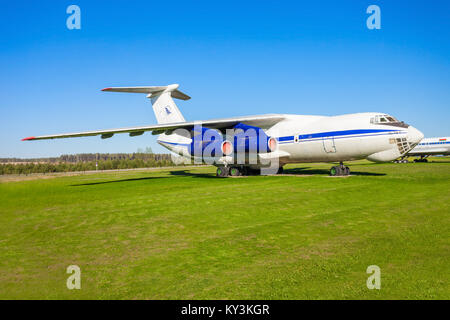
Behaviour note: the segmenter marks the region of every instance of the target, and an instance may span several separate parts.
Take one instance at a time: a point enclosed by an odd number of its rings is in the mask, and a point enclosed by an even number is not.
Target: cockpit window
[[[399,121],[394,118],[390,116],[387,116],[386,119],[390,122],[397,122]]]
[[[385,124],[390,123],[398,123],[399,121],[395,118],[391,116],[387,115],[378,115],[372,118],[371,118],[370,122],[374,124],[381,123]]]

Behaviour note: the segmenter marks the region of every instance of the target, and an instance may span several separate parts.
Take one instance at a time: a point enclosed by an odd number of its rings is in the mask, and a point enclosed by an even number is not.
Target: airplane
[[[189,100],[189,96],[178,90],[178,83],[166,86],[124,87],[112,87],[101,90],[107,92],[143,93],[150,99],[158,124],[146,126],[29,137],[21,140],[29,141],[101,135],[102,139],[111,138],[114,134],[127,133],[132,137],[141,135],[150,130],[153,135],[158,135],[157,142],[178,156],[199,163],[213,164],[217,167],[216,176],[223,177],[256,174],[274,174],[283,172],[283,166],[290,163],[310,163],[314,162],[339,163],[330,169],[330,176],[348,176],[351,170],[344,165],[344,161],[367,159],[374,162],[388,162],[408,154],[423,138],[423,134],[415,128],[385,113],[360,113],[332,116],[280,114],[269,114],[187,122],[172,99]]]
[[[434,155],[444,155],[442,156],[450,155],[450,137],[436,137],[432,138],[427,138],[423,139],[420,143],[399,160],[395,161],[399,163],[405,163],[409,161],[404,158],[411,157],[421,157],[418,159],[414,159],[414,162],[428,162],[428,157]]]

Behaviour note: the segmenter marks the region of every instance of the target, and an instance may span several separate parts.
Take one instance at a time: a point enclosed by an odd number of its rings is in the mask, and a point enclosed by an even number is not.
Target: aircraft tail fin
[[[136,87],[115,87],[102,89],[102,91],[111,92],[143,93],[147,93],[147,98],[150,98],[157,122],[160,124],[181,122],[185,122],[185,119],[176,105],[173,99],[174,98],[182,100],[190,100],[189,96],[178,90],[179,84],[173,84],[166,86],[158,86]]]

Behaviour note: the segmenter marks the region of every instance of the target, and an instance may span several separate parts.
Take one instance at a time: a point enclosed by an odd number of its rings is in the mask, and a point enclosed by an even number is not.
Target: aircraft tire
[[[218,167],[216,171],[216,176],[219,177],[227,177],[229,173],[229,172],[228,168],[224,167]]]
[[[330,170],[330,176],[340,176],[341,174],[341,170],[340,166],[333,166]]]
[[[229,171],[229,175],[232,176],[240,176],[241,174],[241,173],[238,167],[231,167]]]
[[[345,176],[349,176],[350,174],[350,168],[346,166],[344,169],[344,174]]]

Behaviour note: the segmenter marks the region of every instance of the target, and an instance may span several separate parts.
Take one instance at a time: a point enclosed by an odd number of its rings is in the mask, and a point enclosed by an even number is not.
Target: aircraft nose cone
[[[417,144],[424,138],[424,134],[422,132],[415,128],[411,126],[409,126],[408,130],[407,139],[410,144]]]

